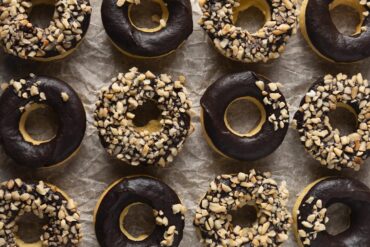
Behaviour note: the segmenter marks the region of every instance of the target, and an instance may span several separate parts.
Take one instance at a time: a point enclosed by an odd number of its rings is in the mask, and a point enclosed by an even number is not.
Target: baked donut
[[[236,175],[221,175],[211,182],[209,189],[196,210],[194,225],[198,227],[204,244],[209,247],[228,246],[249,246],[253,247],[258,246],[279,246],[288,239],[288,232],[291,226],[291,216],[286,206],[288,195],[289,194],[284,181],[279,188],[276,182],[272,179],[270,173],[262,173],[251,170],[248,174],[240,173]],[[237,225],[233,225],[231,211],[239,209],[251,203],[257,210],[257,221],[250,227],[242,227]]]
[[[35,1],[27,0],[16,0],[12,1],[0,1],[0,42],[3,47],[5,52],[24,59],[30,59],[40,61],[48,61],[61,59],[72,53],[78,47],[85,35],[89,26],[91,13],[92,9],[89,0],[58,0],[54,1],[46,0],[39,0]],[[48,4],[55,5],[55,10],[53,18],[50,22],[49,26],[45,28],[41,28],[34,25],[29,21],[29,14],[32,10],[32,7],[40,4]]]
[[[313,50],[322,57],[332,62],[349,63],[357,61],[366,58],[370,56],[369,46],[368,45],[370,41],[370,20],[368,19],[369,11],[369,6],[367,5],[367,1],[353,0],[333,0],[329,1],[311,0],[304,0],[300,15],[300,28],[304,37]],[[360,22],[357,27],[355,33],[351,35],[347,35],[340,33],[331,19],[330,10],[331,10],[340,5],[346,5],[358,11],[360,18]]]
[[[205,92],[200,101],[202,109],[201,115],[201,119],[206,138],[211,147],[224,156],[237,160],[250,161],[259,159],[268,155],[274,151],[282,142],[287,132],[289,123],[289,113],[287,104],[284,97],[279,89],[281,83],[272,83],[268,79],[249,71],[227,75],[214,82]],[[226,115],[231,104],[239,100],[246,100],[256,105],[261,113],[261,117],[259,122],[255,128],[247,133],[240,133],[231,128]]]
[[[327,177],[318,180],[307,186],[299,196],[296,202],[293,210],[294,232],[299,246],[326,247],[352,247],[356,246],[360,247],[369,245],[370,239],[370,227],[368,223],[370,219],[370,189],[360,182],[351,178],[337,177]],[[349,229],[335,236],[329,234],[326,230],[326,223],[330,220],[327,216],[327,208],[336,203],[341,203],[347,205],[351,210],[350,218],[351,222]]]
[[[217,0],[200,0],[201,9],[203,14],[199,22],[201,26],[206,32],[219,52],[223,55],[233,60],[248,63],[266,62],[272,59],[278,58],[283,51],[290,36],[296,32],[297,20],[297,4],[295,0],[265,0],[261,1],[255,0],[250,1],[242,0],[229,0],[225,1]],[[263,27],[253,34],[240,27],[235,26],[239,13],[246,10],[251,7],[257,7],[265,16],[266,22]]]
[[[134,176],[120,179],[112,184],[103,194],[99,200],[94,215],[95,228],[96,236],[101,247],[139,246],[169,246],[174,247],[179,246],[183,235],[185,209],[177,195],[168,185],[154,178],[146,176]],[[135,237],[128,232],[123,225],[126,216],[131,206],[137,204],[146,204],[153,208],[153,213],[156,220],[156,225],[152,233],[148,236]]]
[[[76,92],[67,84],[60,80],[53,78],[31,74],[29,78],[17,80],[11,80],[9,85],[0,98],[0,140],[6,153],[19,165],[31,168],[42,168],[54,166],[65,162],[77,152],[83,139],[86,127],[86,114],[82,103]],[[58,130],[55,136],[48,140],[36,140],[30,136],[25,127],[29,114],[37,109],[49,107],[56,113],[58,119]]]
[[[126,55],[138,58],[151,58],[164,56],[173,52],[189,37],[193,30],[192,10],[190,0],[153,0],[161,7],[162,15],[158,26],[154,28],[144,28],[136,26],[131,19],[131,11],[133,4],[139,4],[141,1],[127,0],[103,0],[101,11],[102,19],[104,27],[110,39],[117,49]]]
[[[329,74],[318,79],[310,88],[302,100],[299,108],[294,117],[294,125],[297,129],[300,136],[300,140],[304,145],[306,150],[317,160],[323,165],[330,169],[334,169],[351,168],[358,171],[368,155],[370,147],[369,134],[370,104],[369,100],[370,94],[370,89],[368,81],[359,74],[350,77],[341,73],[335,76]],[[338,106],[349,110],[355,115],[358,123],[358,127],[356,131],[348,135],[341,135],[338,129],[332,127],[329,120],[329,112],[335,110]]]
[[[170,163],[182,148],[185,141],[192,131],[191,119],[190,114],[191,103],[187,96],[187,92],[184,86],[185,79],[182,75],[178,80],[174,81],[168,74],[162,74],[157,76],[148,71],[144,74],[139,72],[137,68],[133,68],[127,73],[121,73],[116,77],[112,79],[112,84],[108,87],[102,88],[100,97],[96,104],[96,109],[94,114],[95,124],[98,130],[101,142],[104,147],[110,155],[129,164],[134,166],[143,165],[155,165],[163,167]],[[136,120],[146,114],[152,115],[157,110],[159,116],[153,115],[150,120],[139,126]],[[146,112],[139,113],[148,103],[154,104],[154,108]]]
[[[30,246],[34,247],[51,246],[58,246],[75,247],[80,243],[82,236],[81,231],[80,216],[74,201],[67,196],[62,190],[53,185],[47,184],[42,181],[35,184],[30,184],[24,183],[20,178],[3,182],[0,186],[0,208],[2,213],[0,220],[0,246],[15,247],[25,247]],[[47,224],[42,227],[42,233],[38,242],[32,243],[26,243],[17,235],[17,220],[22,216],[29,213],[32,213],[41,219],[47,219]]]

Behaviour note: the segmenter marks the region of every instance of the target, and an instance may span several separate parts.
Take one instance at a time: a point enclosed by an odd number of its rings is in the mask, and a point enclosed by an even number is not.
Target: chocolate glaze
[[[101,12],[104,28],[111,39],[118,47],[132,55],[147,57],[155,57],[164,55],[178,48],[184,40],[186,40],[193,30],[192,10],[191,5],[189,0],[164,0],[169,12],[169,18],[167,22],[167,26],[159,31],[151,33],[143,32],[137,29],[130,23],[128,15],[129,3],[120,8],[116,4],[116,0],[103,0]]]
[[[278,111],[273,109],[271,105],[266,106],[263,103],[263,96],[260,89],[256,86],[255,82],[261,80],[266,84],[271,81],[253,72],[248,71],[239,73],[226,75],[218,80],[209,87],[201,99],[201,104],[203,111],[203,119],[205,131],[215,147],[224,154],[229,157],[238,160],[250,161],[259,159],[268,155],[278,148],[284,139],[288,129],[287,123],[284,128],[274,131],[274,125],[266,120],[261,129],[257,134],[251,137],[240,137],[229,131],[224,121],[224,115],[227,108],[235,99],[246,96],[250,96],[255,98],[260,101],[265,108],[267,117],[271,114],[279,115]],[[278,91],[282,95],[279,100],[285,102],[285,97]]]
[[[55,165],[63,161],[72,155],[79,147],[83,139],[86,127],[86,114],[82,103],[78,95],[69,85],[64,82],[54,78],[39,76],[40,77],[27,78],[27,84],[23,86],[25,87],[39,81],[42,83],[38,86],[40,92],[44,92],[46,96],[46,101],[39,101],[39,96],[34,96],[27,99],[19,97],[15,92],[13,87],[11,86],[4,92],[0,99],[0,140],[4,147],[6,153],[20,165],[32,168],[37,168]],[[32,102],[45,104],[52,108],[58,117],[59,128],[55,138],[48,142],[36,146],[24,140],[19,128],[19,122],[22,115],[20,108]],[[69,97],[67,102],[62,101],[61,92],[67,93]]]
[[[308,0],[308,1],[305,13],[305,23],[307,34],[313,46],[324,56],[336,62],[354,62],[366,58],[370,56],[370,30],[364,32],[353,36],[348,36],[339,32],[336,27],[331,18],[329,7],[329,4],[333,2],[333,0]],[[365,17],[363,25],[370,29],[370,19]]]
[[[370,191],[368,187],[359,181],[350,178],[338,177],[329,177],[317,183],[306,195],[303,199],[303,203],[311,196],[322,201],[322,205],[326,208],[335,203],[342,203],[348,206],[351,210],[350,218],[351,222],[349,229],[335,236],[330,235],[325,231],[318,233],[316,239],[311,241],[311,247],[368,247],[370,242]],[[302,219],[306,219],[311,213],[312,205],[308,204],[301,204],[299,208],[300,215]],[[301,221],[298,221],[298,228],[303,228]]]
[[[181,213],[174,215],[172,209],[172,205],[181,203],[176,193],[168,186],[159,180],[146,176],[137,176],[133,177],[125,178],[113,187],[109,191],[104,197],[101,202],[96,213],[95,228],[96,236],[101,247],[131,247],[135,246],[150,247],[155,247],[160,246],[166,227],[157,225],[152,233],[147,238],[142,241],[133,241],[127,238],[121,231],[119,224],[120,213],[129,205],[140,202],[150,206],[158,211],[162,210],[164,214],[168,219],[170,225],[174,225],[179,233],[174,235],[174,241],[171,246],[175,247],[179,245],[183,235],[184,221]]]

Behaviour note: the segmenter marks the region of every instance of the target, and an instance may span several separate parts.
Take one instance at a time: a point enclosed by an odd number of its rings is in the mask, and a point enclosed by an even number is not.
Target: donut
[[[265,0],[261,1],[251,0],[228,0],[224,1],[218,0],[200,0],[201,9],[203,14],[199,22],[201,26],[206,32],[216,48],[220,53],[230,59],[246,63],[266,62],[272,59],[278,58],[285,49],[286,44],[291,35],[296,32],[297,20],[297,4],[295,0]],[[256,32],[252,33],[240,27],[236,26],[236,22],[240,13],[252,7],[257,7],[265,16],[266,21],[263,27]]]
[[[239,173],[235,175],[221,175],[211,182],[209,189],[197,208],[195,217],[194,224],[198,228],[205,246],[213,247],[224,246],[249,246],[253,247],[258,246],[279,246],[285,242],[288,238],[288,232],[291,226],[291,216],[286,207],[286,205],[289,194],[284,181],[280,186],[271,178],[271,174],[258,172],[252,170],[247,173]],[[232,224],[232,218],[231,211],[240,209],[249,204],[256,207],[257,215],[257,221],[250,227],[243,227]]]
[[[262,76],[249,71],[239,73],[229,74],[219,79],[210,86],[205,92],[200,101],[201,107],[201,120],[206,138],[211,147],[223,156],[234,159],[244,161],[250,161],[259,159],[268,155],[274,151],[282,142],[287,132],[289,123],[289,113],[288,106],[283,95],[279,89],[281,83],[273,83]],[[230,105],[239,100],[245,100],[255,104],[261,113],[261,117],[259,122],[255,128],[247,133],[240,133],[232,129],[229,123],[226,115]]]
[[[320,78],[311,86],[301,102],[299,108],[294,117],[294,125],[298,131],[300,139],[308,153],[310,154],[324,166],[330,169],[340,170],[344,168],[350,168],[358,171],[361,167],[368,155],[370,147],[369,136],[370,102],[369,103],[370,89],[368,81],[360,74],[355,75],[351,77],[341,73],[334,76],[329,74]],[[338,129],[332,127],[330,123],[328,114],[338,107],[346,108],[355,115],[358,123],[358,127],[356,131],[348,135],[342,135]]]
[[[0,43],[3,47],[6,53],[16,56],[23,59],[30,59],[40,61],[49,61],[62,59],[70,54],[76,49],[83,39],[89,26],[91,13],[92,9],[89,0],[58,0],[54,1],[46,0],[39,0],[35,1],[27,0],[15,0],[11,1],[0,1]],[[45,28],[38,27],[29,21],[29,14],[32,10],[32,7],[41,4],[50,4],[55,6],[55,10],[53,18],[50,22],[49,26]]]
[[[175,51],[190,35],[193,31],[192,8],[189,0],[153,0],[153,2],[158,4],[163,12],[158,26],[153,28],[145,28],[136,26],[131,19],[132,5],[141,3],[140,1],[128,0],[103,0],[101,10],[101,14],[104,27],[110,39],[116,48],[124,54],[132,57],[141,58],[148,58],[161,57],[169,54]]]
[[[86,114],[82,103],[78,95],[69,85],[62,81],[54,78],[31,74],[27,79],[11,80],[8,87],[4,92],[0,98],[0,140],[7,155],[9,156],[19,165],[31,168],[44,168],[58,165],[64,163],[77,153],[83,139],[86,127]],[[27,131],[25,126],[30,113],[38,109],[49,107],[56,113],[58,120],[58,130],[54,137],[48,140],[35,140]]]
[[[369,11],[369,6],[367,5],[367,1],[353,0],[337,0],[331,1],[309,0],[304,0],[302,4],[300,18],[300,29],[306,41],[315,52],[322,57],[332,62],[345,63],[352,63],[370,56],[369,46],[370,38],[370,19],[368,19]],[[340,5],[345,5],[351,7],[359,13],[360,18],[360,22],[356,28],[355,34],[350,35],[346,35],[340,32],[336,27],[331,18],[330,11]]]
[[[166,184],[154,178],[142,175],[139,176],[127,177],[120,179],[112,184],[103,194],[99,200],[94,213],[94,220],[96,236],[100,246],[105,247],[136,246],[169,246],[174,247],[179,246],[183,235],[184,223],[184,214],[186,210],[175,192]],[[123,223],[130,207],[136,204],[145,204],[153,208],[153,214],[155,218],[156,225],[152,233],[148,236],[135,237],[128,232],[123,225]]]
[[[82,236],[81,231],[80,216],[75,203],[60,189],[53,185],[47,184],[42,181],[35,183],[26,183],[18,178],[1,183],[0,188],[0,208],[1,212],[0,225],[0,246],[15,247],[25,247],[30,246],[34,247],[51,246],[58,246],[75,247],[80,243]],[[38,242],[32,243],[25,243],[18,235],[17,228],[17,220],[24,215],[29,213],[32,213],[41,219],[47,219],[47,224],[42,227],[42,233]]]
[[[294,230],[295,236],[300,247],[306,246],[319,247],[323,246],[328,247],[339,247],[368,246],[370,239],[370,227],[368,223],[370,219],[370,189],[362,183],[354,179],[342,177],[327,177],[318,180],[312,183],[301,192],[294,206],[293,212]],[[335,236],[329,234],[326,230],[326,225],[330,220],[327,216],[327,208],[336,203],[341,203],[346,205],[351,209],[350,219],[351,223],[349,228],[345,231]]]
[[[101,143],[110,155],[124,162],[133,166],[144,165],[154,165],[163,167],[170,163],[182,148],[187,137],[192,133],[192,129],[190,113],[191,103],[187,96],[187,91],[184,86],[185,78],[181,75],[178,80],[172,80],[171,76],[164,74],[158,76],[148,71],[144,73],[139,72],[137,68],[132,68],[126,73],[119,73],[117,77],[113,78],[109,87],[104,87],[101,91],[99,99],[96,104],[96,109],[94,115],[95,121],[94,123],[98,130]],[[136,119],[142,117],[149,112],[140,113],[140,109],[144,107],[146,103],[151,103],[155,105],[151,111],[159,111],[159,116],[155,116],[142,126],[135,123]]]

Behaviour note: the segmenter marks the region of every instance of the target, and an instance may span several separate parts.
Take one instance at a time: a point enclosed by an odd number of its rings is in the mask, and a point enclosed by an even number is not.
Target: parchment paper
[[[0,53],[0,81],[5,82],[12,78],[25,77],[29,72],[57,77],[69,83],[79,94],[87,111],[88,127],[80,152],[72,162],[65,168],[50,172],[31,172],[18,168],[0,147],[0,180],[18,177],[28,180],[43,179],[60,187],[76,200],[81,211],[84,237],[81,247],[94,247],[99,246],[96,240],[93,225],[93,211],[98,198],[108,184],[123,176],[135,174],[150,174],[163,180],[177,192],[189,210],[186,215],[186,226],[181,247],[201,246],[192,223],[196,206],[208,187],[211,180],[217,175],[223,173],[236,173],[240,171],[247,171],[253,168],[272,172],[275,179],[279,181],[286,180],[291,194],[289,208],[293,205],[296,195],[300,191],[310,182],[322,176],[342,173],[329,171],[321,166],[306,153],[295,130],[290,129],[281,147],[268,157],[255,162],[236,162],[225,159],[211,150],[202,136],[199,118],[199,100],[206,87],[226,73],[248,70],[252,70],[268,77],[273,81],[279,81],[285,86],[282,91],[291,105],[291,116],[295,112],[301,98],[315,78],[327,73],[345,72],[351,74],[360,72],[370,80],[369,60],[349,65],[336,65],[324,61],[312,52],[299,32],[290,39],[286,51],[280,59],[268,64],[255,64],[247,65],[230,61],[218,54],[209,41],[206,35],[197,24],[200,14],[200,9],[196,0],[192,0],[194,21],[194,32],[184,46],[168,57],[151,60],[138,60],[123,56],[111,45],[103,28],[100,15],[100,0],[91,0],[94,8],[91,25],[85,41],[75,53],[61,62],[49,63],[36,63],[20,60]],[[185,75],[196,115],[193,119],[196,129],[194,133],[187,141],[184,149],[176,159],[171,167],[163,169],[155,168],[140,168],[130,167],[110,158],[100,144],[96,131],[92,124],[92,116],[98,90],[109,83],[111,77],[115,76],[118,72],[124,71],[133,66],[137,66],[143,71],[149,69],[156,73],[163,72],[177,76],[181,74]],[[356,177],[370,186],[370,165],[367,161],[360,172],[347,172],[343,175]],[[292,236],[284,246],[296,246]]]

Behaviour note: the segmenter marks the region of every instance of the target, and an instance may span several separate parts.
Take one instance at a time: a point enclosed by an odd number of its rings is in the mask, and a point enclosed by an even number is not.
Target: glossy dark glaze
[[[138,30],[130,23],[128,15],[129,3],[120,8],[116,4],[116,0],[103,0],[101,12],[103,24],[108,35],[111,39],[118,47],[132,55],[147,57],[155,57],[164,55],[178,48],[182,42],[186,40],[193,30],[192,10],[191,5],[189,0],[165,0],[169,13],[169,17],[166,27],[157,32],[148,33]]]
[[[184,220],[182,220],[182,214],[178,214],[174,215],[172,209],[172,205],[181,203],[175,192],[168,186],[159,180],[145,176],[138,176],[134,177],[125,178],[113,187],[109,191],[104,197],[101,202],[96,213],[95,226],[96,236],[101,247],[131,247],[135,246],[150,247],[158,247],[163,239],[163,235],[165,231],[165,227],[156,225],[152,234],[148,236],[145,240],[136,242],[129,239],[122,233],[119,224],[120,213],[129,205],[138,202],[146,204],[157,210],[162,210],[168,219],[170,225],[175,225],[178,233],[174,235],[174,241],[172,247],[178,246],[183,236]]]
[[[351,210],[351,214],[350,218],[351,222],[349,229],[335,236],[329,235],[326,231],[318,233],[316,239],[311,241],[311,247],[366,247],[370,246],[370,189],[359,181],[350,178],[336,177],[330,177],[319,182],[307,193],[303,199],[303,203],[311,196],[322,201],[323,207],[327,208],[334,203],[342,203],[348,206]],[[304,220],[312,213],[312,205],[301,204],[299,208],[300,215]],[[298,221],[299,228],[302,228],[302,223]]]
[[[80,99],[76,92],[67,84],[57,79],[39,76],[41,77],[28,78],[26,82],[31,84],[40,80],[39,91],[45,93],[46,97],[46,101],[39,102],[39,96],[26,99],[18,97],[13,87],[9,87],[3,94],[0,99],[0,139],[4,147],[6,153],[20,165],[32,168],[37,168],[51,166],[60,163],[72,155],[79,147],[83,139],[86,127],[86,114],[84,108]],[[26,105],[31,102],[46,104],[52,108],[58,117],[59,128],[55,138],[48,142],[36,146],[24,140],[19,130],[19,122],[22,114],[19,108]],[[69,99],[67,102],[63,102],[61,95],[62,92],[68,93]]]
[[[272,106],[267,106],[263,104],[263,96],[260,89],[256,86],[255,82],[262,79],[267,85],[270,81],[252,72],[248,71],[239,73],[227,75],[219,79],[208,88],[201,99],[201,104],[203,111],[203,118],[205,131],[215,147],[224,154],[229,157],[238,160],[250,161],[259,159],[268,155],[278,148],[284,139],[288,129],[287,125],[282,129],[275,131],[273,124],[266,120],[262,127],[261,131],[251,137],[240,137],[229,131],[224,121],[224,115],[227,108],[235,99],[246,96],[250,96],[255,98],[260,101],[265,108],[267,117],[274,113],[278,115],[278,111],[273,109]],[[282,96],[279,101],[285,101],[284,96],[278,91]]]
[[[354,62],[366,58],[370,56],[370,19],[366,16],[363,25],[364,26],[368,27],[368,30],[358,35],[352,36],[342,35],[337,29],[331,18],[329,9],[329,5],[334,0],[308,0],[308,1],[305,13],[305,22],[307,34],[313,46],[324,56],[336,62]]]

